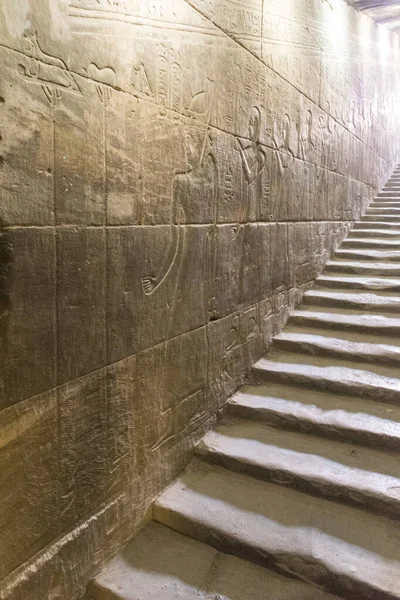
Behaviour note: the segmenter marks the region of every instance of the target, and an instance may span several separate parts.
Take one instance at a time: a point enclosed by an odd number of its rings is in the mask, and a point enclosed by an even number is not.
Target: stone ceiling
[[[395,1],[393,0],[347,0],[349,4],[361,11],[362,11],[369,15],[377,22],[385,25],[400,34],[400,0]]]

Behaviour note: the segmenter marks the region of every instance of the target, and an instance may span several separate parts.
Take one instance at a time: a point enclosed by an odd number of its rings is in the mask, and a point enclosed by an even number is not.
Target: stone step
[[[290,431],[297,431],[320,436],[383,449],[400,450],[400,408],[395,406],[363,398],[339,395],[317,390],[303,389],[293,386],[281,384],[270,384],[266,386],[260,385],[255,386],[247,385],[230,400],[227,407],[228,415],[267,424]]]
[[[396,295],[387,295],[375,293],[352,292],[318,289],[313,289],[306,292],[303,297],[303,303],[307,305],[334,307],[340,307],[367,311],[390,312],[396,312],[400,314],[400,296]]]
[[[393,201],[393,199],[387,199],[381,198],[383,199],[376,200],[368,207],[371,208],[385,208],[383,209],[390,208],[399,208],[400,206],[400,201]]]
[[[380,191],[376,197],[377,198],[399,198],[400,200],[400,192],[399,192],[396,190],[382,190],[381,193]]]
[[[389,224],[398,223],[400,222],[400,216],[398,215],[388,215],[386,212],[385,214],[379,213],[368,213],[368,212],[362,216],[360,221],[358,222],[382,222],[387,221]]]
[[[400,380],[397,376],[399,372],[397,368],[379,366],[329,358],[311,356],[300,354],[273,351],[258,361],[250,370],[250,381],[262,383],[271,382],[302,386],[317,390],[327,390],[332,393],[358,396],[400,406]]]
[[[376,213],[371,214],[365,213],[361,218],[359,222],[360,223],[369,222],[387,222],[390,226],[390,224],[399,223],[400,221],[400,216],[398,215],[378,214],[379,213],[375,214]]]
[[[400,183],[389,183],[385,186],[384,187],[378,195],[379,196],[382,194],[390,193],[391,194],[396,194],[399,198],[400,196]]]
[[[366,215],[374,215],[379,214],[383,215],[400,216],[400,207],[399,209],[388,207],[374,207],[374,206],[373,202],[367,209],[366,211]]]
[[[386,238],[393,239],[400,239],[400,228],[394,229],[378,229],[362,228],[358,228],[350,231],[347,239],[356,238],[375,238],[382,239]]]
[[[267,425],[243,420],[237,420],[219,426],[205,435],[197,448],[197,455],[210,463],[269,482],[298,489],[303,492],[343,502],[350,505],[363,507],[373,512],[381,513],[397,520],[400,516],[400,463],[398,454],[361,447],[339,441],[329,440],[301,433],[281,431]]]
[[[400,595],[400,555],[399,536],[392,520],[369,514],[367,520],[365,511],[308,495],[287,487],[269,483],[194,460],[184,474],[166,490],[157,501],[154,508],[154,519],[178,531],[229,553],[331,590],[347,599],[399,600]]]
[[[364,290],[393,292],[400,291],[400,278],[386,277],[370,277],[363,275],[335,275],[323,274],[317,278],[314,285],[318,288],[322,287],[327,288]]]
[[[394,223],[389,220],[384,221],[380,222],[381,221],[372,220],[374,221],[360,221],[355,223],[352,231],[357,230],[375,230],[373,229],[383,230],[387,231],[391,229],[399,230],[400,226],[398,222],[394,222]]]
[[[383,238],[371,238],[354,237],[345,239],[340,247],[344,249],[349,248],[369,248],[373,249],[377,248],[390,249],[400,249],[400,240]]]
[[[340,248],[335,252],[335,257],[339,259],[347,258],[354,259],[364,260],[368,261],[372,260],[377,261],[391,261],[400,263],[400,251],[386,250],[377,250],[361,248],[357,249],[348,248],[344,249]]]
[[[276,600],[338,600],[338,596],[334,596],[315,586],[290,578],[285,577],[237,557],[219,552],[215,548],[176,532],[169,528],[155,522],[150,522],[104,570],[88,587],[88,597],[94,600],[220,600],[226,599],[245,600],[266,600],[266,589],[270,598]]]
[[[318,335],[318,329],[313,333],[303,333],[299,327],[291,331],[285,331],[275,337],[273,343],[273,348],[279,351],[292,352],[299,354],[308,354],[314,356],[321,356],[330,357],[352,361],[400,367],[400,346],[382,343],[382,339],[378,339],[374,342],[356,341],[341,338],[340,335],[336,337],[334,332],[331,333],[331,337],[324,335]]]
[[[325,269],[325,273],[339,273],[358,274],[375,275],[400,276],[400,264],[398,265],[394,263],[384,263],[361,261],[360,262],[348,260],[339,260],[335,259],[328,262]]]
[[[345,313],[335,312],[321,312],[313,310],[297,310],[291,316],[288,322],[291,325],[308,327],[323,328],[327,330],[337,330],[368,334],[372,336],[385,336],[391,339],[395,338],[400,340],[400,318],[393,318],[382,315]]]

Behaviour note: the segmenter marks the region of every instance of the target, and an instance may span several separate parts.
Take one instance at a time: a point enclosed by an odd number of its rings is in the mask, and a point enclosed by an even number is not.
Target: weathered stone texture
[[[76,600],[83,592],[87,581],[142,523],[150,504],[165,484],[183,468],[196,442],[286,320],[290,311],[322,268],[355,219],[359,218],[399,157],[399,41],[338,0],[154,0],[3,0],[0,7],[0,435],[1,476],[11,483],[0,486],[0,520],[6,529],[5,544],[0,544],[0,598],[10,600]]]

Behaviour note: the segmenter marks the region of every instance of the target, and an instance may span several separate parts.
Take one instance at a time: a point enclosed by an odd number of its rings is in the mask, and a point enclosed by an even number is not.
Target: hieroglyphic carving
[[[261,119],[261,111],[257,106],[253,106],[249,119],[249,129],[248,134],[249,138],[235,138],[235,149],[240,155],[244,176],[244,180],[242,187],[242,191],[244,198],[244,208],[241,220],[246,221],[253,220],[259,216],[258,204],[261,199],[258,188],[253,189],[252,185],[265,169],[266,163],[266,154],[260,143]]]
[[[314,135],[313,126],[314,128],[313,115],[312,111],[308,109],[303,123],[300,119],[297,123],[298,139],[298,157],[303,160],[309,160],[311,152],[315,149]]]
[[[171,240],[162,265],[156,275],[149,274],[142,276],[143,290],[146,296],[153,294],[169,276],[180,253],[184,235],[185,211],[185,200],[188,196],[188,187],[195,186],[197,182],[207,182],[211,176],[211,184],[213,198],[216,192],[216,167],[215,158],[211,151],[212,142],[210,132],[210,123],[213,106],[214,90],[214,82],[207,78],[204,88],[194,93],[190,88],[188,106],[184,107],[184,89],[183,72],[178,60],[179,56],[170,48],[162,44],[158,48],[155,91],[155,100],[159,108],[159,119],[181,120],[181,113],[187,115],[191,120],[184,125],[184,138],[186,161],[186,165],[176,171],[173,177],[171,193]],[[154,93],[143,64],[133,70],[140,77],[135,80],[140,86],[140,94],[146,89],[146,95]]]
[[[291,171],[294,163],[294,152],[292,148],[291,129],[291,120],[289,114],[284,114],[280,128],[277,126],[275,120],[273,124],[273,136],[275,164],[277,168],[275,180],[275,188],[271,203],[271,218],[277,218],[284,201],[287,201],[287,198],[283,198],[283,182],[291,175]]]
[[[53,56],[44,52],[39,45],[37,31],[32,35],[26,35],[22,41],[22,49],[25,56],[17,66],[17,73],[24,79],[29,82],[41,85],[44,93],[49,102],[52,106],[56,106],[61,98],[62,90],[74,93],[80,93],[81,91],[74,74],[69,71],[65,62],[61,59]]]

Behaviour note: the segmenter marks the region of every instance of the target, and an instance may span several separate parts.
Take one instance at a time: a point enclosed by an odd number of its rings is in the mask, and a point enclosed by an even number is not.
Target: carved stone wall
[[[75,600],[82,596],[87,582],[146,519],[152,499],[186,463],[192,448],[231,393],[238,387],[251,363],[259,358],[293,306],[399,159],[399,39],[338,0],[2,0],[0,7],[0,594],[2,600]]]

